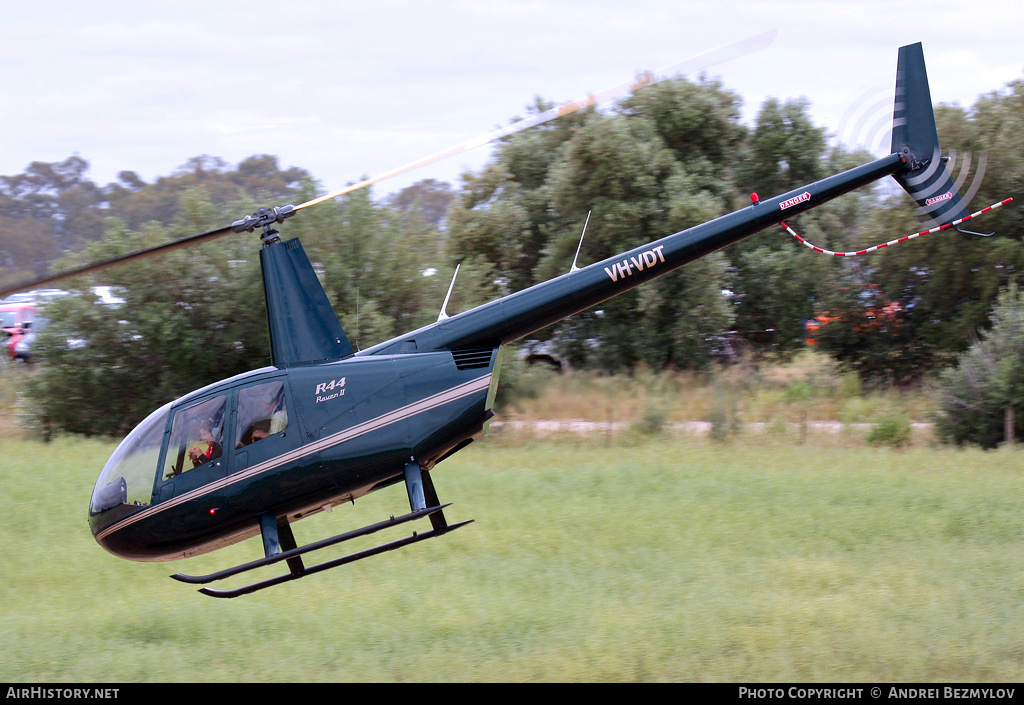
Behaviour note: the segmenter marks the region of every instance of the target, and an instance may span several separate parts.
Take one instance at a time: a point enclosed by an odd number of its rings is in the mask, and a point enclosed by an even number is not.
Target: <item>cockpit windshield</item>
[[[109,488],[123,478],[126,485],[127,495],[120,500],[129,504],[147,505],[151,503],[155,477],[158,469],[159,457],[170,404],[154,412],[135,428],[120,444],[108,460],[95,486],[91,503],[91,512],[97,513],[111,507],[111,492]]]

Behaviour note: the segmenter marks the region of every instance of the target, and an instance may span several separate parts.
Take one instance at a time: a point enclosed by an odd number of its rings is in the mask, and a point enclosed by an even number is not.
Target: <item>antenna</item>
[[[578,270],[577,262],[586,230],[592,211],[588,211],[588,213],[581,236],[574,259],[571,267],[570,272]]]
[[[461,264],[457,265],[457,266],[441,309],[437,321],[447,320],[449,317],[446,311],[447,306],[454,287],[455,281],[457,277]]]

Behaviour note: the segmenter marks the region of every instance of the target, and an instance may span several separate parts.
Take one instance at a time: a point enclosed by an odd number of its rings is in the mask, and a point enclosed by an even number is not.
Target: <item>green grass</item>
[[[571,419],[598,422],[640,423],[653,413],[668,422],[709,421],[724,414],[738,423],[789,423],[812,422],[869,423],[898,416],[910,422],[929,422],[936,406],[927,385],[906,389],[864,389],[855,373],[843,373],[834,361],[815,351],[807,350],[787,362],[753,361],[703,372],[667,370],[656,372],[641,367],[628,374],[609,375],[577,370],[558,375],[535,367],[510,385],[521,392],[502,411],[503,417],[519,420]]]
[[[450,521],[475,518],[477,522],[445,537],[234,600],[210,599],[167,577],[171,572],[208,572],[259,556],[258,539],[203,557],[171,563],[134,563],[109,556],[92,541],[86,521],[88,494],[112,443],[71,439],[0,442],[0,480],[5,510],[0,517],[3,616],[0,622],[0,680],[17,682],[254,681],[1020,681],[1024,674],[1024,511],[1024,476],[1019,453],[780,444],[754,440],[723,445],[680,437],[572,439],[527,443],[500,433],[440,464],[433,475]],[[397,487],[296,524],[298,541],[314,540],[405,511],[404,491]]]

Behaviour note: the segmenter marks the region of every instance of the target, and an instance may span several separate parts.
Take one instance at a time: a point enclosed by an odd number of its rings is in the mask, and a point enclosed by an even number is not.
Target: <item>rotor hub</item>
[[[236,232],[253,232],[256,227],[263,227],[263,232],[261,239],[265,247],[281,240],[280,236],[274,225],[281,222],[297,213],[296,208],[290,204],[285,206],[269,208],[261,207],[253,214],[232,223],[232,229]]]

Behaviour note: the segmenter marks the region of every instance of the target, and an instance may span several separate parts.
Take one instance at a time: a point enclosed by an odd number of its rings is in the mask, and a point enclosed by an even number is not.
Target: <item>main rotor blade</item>
[[[647,72],[610,88],[558,106],[471,139],[453,147],[301,204],[290,209],[285,217],[305,208],[324,202],[451,156],[473,149],[607,100],[625,95],[675,76],[705,69],[720,63],[766,48],[773,42],[778,30],[772,29],[711,51],[700,54],[663,69],[656,73]],[[71,277],[97,272],[112,266],[165,253],[177,249],[203,243],[240,230],[241,220],[231,225],[87,265],[74,269],[0,289],[0,298],[15,292],[39,287]]]
[[[678,75],[706,69],[717,64],[763,49],[771,44],[777,33],[776,28],[746,38],[737,42],[701,54],[665,68],[656,73],[647,72],[627,81],[576,100],[571,101],[466,141],[460,144],[432,155],[359,182],[296,206],[297,211],[366,187],[382,181],[457,154],[462,153],[516,133],[616,97],[620,97],[661,81]]]
[[[96,272],[115,265],[162,254],[178,249],[195,245],[210,241],[236,231],[233,226],[229,225],[218,229],[182,238],[141,250],[96,262],[77,268],[38,279],[21,283],[17,285],[0,288],[0,298],[4,297],[11,293],[27,289],[32,289],[67,278]]]

